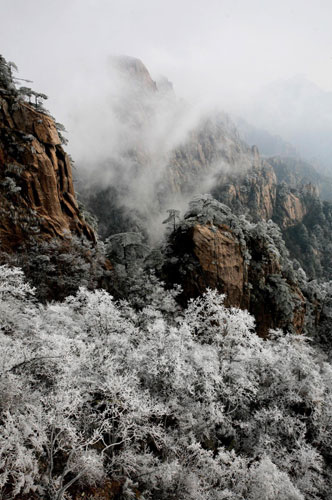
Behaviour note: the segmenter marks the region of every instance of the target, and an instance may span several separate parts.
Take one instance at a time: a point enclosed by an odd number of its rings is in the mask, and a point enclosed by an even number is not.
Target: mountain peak
[[[118,56],[111,56],[111,63],[112,67],[116,69],[126,77],[131,77],[129,78],[134,79],[137,84],[152,91],[157,91],[157,86],[155,82],[152,78],[148,70],[141,60],[137,58],[131,56],[123,55]]]

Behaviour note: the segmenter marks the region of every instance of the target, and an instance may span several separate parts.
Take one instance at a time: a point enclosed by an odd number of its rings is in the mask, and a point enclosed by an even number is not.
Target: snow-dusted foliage
[[[151,288],[145,302],[116,302],[104,291],[88,291],[83,288],[60,304],[39,305],[19,270],[1,266],[0,271],[0,391],[0,496],[7,500],[24,493],[34,498],[73,499],[88,485],[116,484],[118,499],[139,498],[143,500],[297,500],[330,498],[330,464],[332,453],[332,369],[302,337],[275,331],[266,341],[256,336],[253,318],[245,311],[224,308],[222,296],[213,291],[190,303],[185,311],[179,310],[174,301],[174,292],[165,291],[158,280],[145,278],[144,289]]]

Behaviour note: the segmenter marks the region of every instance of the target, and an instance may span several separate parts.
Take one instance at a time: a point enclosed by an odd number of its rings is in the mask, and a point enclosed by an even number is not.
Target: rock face
[[[226,300],[226,304],[238,304],[244,306],[243,301],[245,294],[245,289],[246,276],[244,259],[241,252],[241,248],[238,240],[228,226],[220,226],[215,228],[210,225],[204,226],[199,224],[194,226],[192,238],[194,247],[194,252],[200,264],[202,271],[202,280],[198,277],[198,283],[199,288],[215,288],[218,286],[228,290]]]
[[[215,113],[211,115],[202,117],[175,148],[169,152],[166,165],[164,183],[171,192],[193,195],[202,190],[209,191],[216,183],[224,184],[229,177],[229,173],[232,172],[237,175],[253,168],[261,167],[261,160],[255,149],[250,147],[241,140],[237,131],[229,118],[224,113]]]
[[[181,269],[181,276],[185,271],[185,278],[181,283],[183,288],[182,299],[200,296],[207,288],[216,288],[222,292],[228,292],[225,301],[226,305],[247,306],[245,292],[245,288],[247,284],[246,267],[238,239],[227,225],[216,226],[210,223],[205,224],[196,224],[184,231],[179,231],[173,241],[173,250],[176,255],[193,257],[187,270]]]
[[[228,205],[237,213],[248,213],[254,221],[271,219],[274,215],[277,193],[277,185],[275,173],[270,165],[265,162],[260,161],[257,150],[255,148],[255,164],[243,175],[233,176],[229,176],[224,179],[220,179],[217,186],[213,190],[214,196],[220,201]]]
[[[69,158],[61,146],[61,142],[54,121],[51,117],[14,95],[4,91],[0,92],[0,228],[1,250],[12,251],[33,235],[37,238],[58,237],[62,238],[67,235],[84,235],[90,241],[95,242],[95,236],[93,231],[84,220],[78,207],[73,186],[72,170]]]
[[[275,219],[278,220],[279,224],[282,229],[286,229],[295,225],[302,221],[305,216],[308,212],[308,207],[302,197],[291,192],[288,192],[284,194],[281,194],[279,189],[277,203],[276,201]]]
[[[321,201],[319,197],[319,184],[317,184],[311,168],[305,165],[302,174],[299,168],[304,164],[299,161],[295,163],[281,159],[272,158],[271,164],[263,162],[262,166],[253,167],[244,175],[230,177],[223,182],[221,181],[212,191],[213,197],[226,204],[238,215],[245,214],[251,220],[255,222],[271,219],[280,227],[288,249],[292,258],[298,260],[310,279],[321,278],[332,280],[331,251],[332,203],[327,201]]]
[[[274,169],[270,164],[260,159],[256,147],[257,155],[255,164],[245,174],[234,176],[230,176],[219,180],[217,185],[212,191],[215,198],[231,207],[238,214],[246,213],[253,221],[266,220],[272,219],[284,230],[301,222],[310,211],[318,195],[317,189],[311,183],[292,188],[284,183],[278,183],[278,179]]]
[[[208,197],[201,197],[193,203],[183,222],[171,237],[167,253],[166,263],[163,269],[163,278],[170,283],[179,283],[183,290],[179,300],[183,303],[200,295],[208,288],[215,288],[226,295],[225,300],[226,305],[247,309],[255,316],[259,335],[266,336],[270,328],[283,328],[301,333],[304,327],[306,303],[298,284],[294,272],[287,259],[287,253],[276,225],[272,223],[261,222],[256,225],[235,216],[227,207]]]

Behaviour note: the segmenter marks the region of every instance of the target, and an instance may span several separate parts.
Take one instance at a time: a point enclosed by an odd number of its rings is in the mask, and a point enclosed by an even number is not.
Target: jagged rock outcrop
[[[213,190],[214,196],[220,201],[228,205],[237,213],[247,213],[255,221],[272,219],[274,212],[276,203],[277,191],[277,186],[276,177],[272,167],[268,164],[260,160],[257,149],[253,148],[255,162],[253,166],[244,173],[240,173],[236,176],[232,175],[219,180],[217,186]]]
[[[189,299],[199,296],[208,288],[217,289],[226,295],[225,301],[226,305],[247,309],[255,316],[257,323],[257,330],[261,336],[266,336],[270,328],[285,328],[300,333],[304,330],[306,307],[306,301],[297,282],[294,271],[291,265],[279,231],[275,224],[262,222],[255,224],[250,223],[245,219],[236,217],[230,209],[208,196],[198,198],[193,202],[183,221],[171,236],[166,254],[166,261],[162,273],[164,279],[169,283],[179,283],[182,287],[181,302],[185,304]]]
[[[219,180],[217,184],[212,191],[215,198],[231,207],[238,214],[246,214],[254,221],[273,219],[283,230],[300,223],[310,210],[314,201],[318,196],[318,189],[311,183],[295,187],[288,186],[285,182],[279,183],[276,173],[273,167],[264,160],[260,159],[257,148],[253,148],[256,155],[256,160],[253,166],[245,172],[236,176],[232,175]]]
[[[284,190],[280,186],[277,192],[277,197],[275,205],[275,209],[273,215],[274,220],[276,221],[283,230],[293,226],[301,222],[310,209],[310,203],[307,203],[307,197],[301,193],[289,191],[289,189]],[[308,193],[311,194],[311,187],[309,184],[308,189]]]
[[[223,113],[214,113],[213,115],[205,116],[188,132],[180,143],[169,152],[166,165],[164,183],[170,191],[193,195],[202,190],[209,191],[216,184],[224,183],[229,177],[230,171],[237,175],[261,165],[261,161],[254,148],[251,148],[241,140],[237,131],[228,116]]]
[[[220,182],[212,191],[214,197],[223,203],[227,204],[237,215],[245,214],[251,221],[267,220],[272,219],[280,227],[291,257],[297,259],[310,279],[323,278],[330,280],[332,276],[331,251],[332,203],[327,201],[321,201],[319,197],[319,184],[315,184],[315,178],[311,169],[306,164],[301,174],[301,167],[304,163],[299,161],[273,158],[270,164],[265,161],[249,170],[243,175],[233,176]]]
[[[36,238],[63,237],[67,235],[83,235],[89,240],[95,243],[95,234],[82,217],[77,203],[73,186],[72,169],[69,157],[63,150],[54,120],[44,112],[25,102],[15,94],[3,89],[0,94],[0,238],[2,250],[10,251],[15,249],[33,235]]]

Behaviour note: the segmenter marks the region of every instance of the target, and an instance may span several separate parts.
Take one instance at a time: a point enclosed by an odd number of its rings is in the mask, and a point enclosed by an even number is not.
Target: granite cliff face
[[[283,230],[300,223],[311,209],[318,196],[318,192],[315,186],[310,183],[292,188],[285,183],[279,183],[275,170],[267,161],[260,159],[257,148],[253,147],[253,149],[256,153],[256,164],[246,172],[237,176],[232,175],[218,180],[217,185],[213,188],[212,193],[215,198],[231,207],[233,211],[238,214],[244,213],[254,221],[273,219]]]
[[[219,179],[217,185],[213,188],[212,192],[216,199],[229,206],[238,214],[245,213],[251,217],[253,221],[272,219],[275,209],[277,193],[277,185],[275,173],[270,165],[260,159],[257,148],[252,148],[255,156],[255,164],[245,172],[236,176],[234,175],[225,176]]]
[[[261,168],[261,160],[255,149],[250,147],[241,140],[236,129],[229,118],[224,113],[215,113],[208,116],[202,117],[196,125],[186,135],[180,143],[169,152],[164,177],[164,184],[169,186],[168,189],[173,192],[193,195],[203,190],[208,191],[217,183],[224,183],[232,171],[236,176],[253,168]]]
[[[64,299],[67,295],[75,293],[79,286],[91,288],[102,286],[111,268],[98,244],[94,231],[86,221],[89,216],[84,210],[79,208],[74,191],[71,162],[69,157],[62,148],[63,139],[61,133],[63,126],[57,124],[43,107],[41,101],[47,97],[26,87],[17,88],[12,73],[12,66],[0,55],[0,262],[20,267],[31,284],[36,287],[36,298],[42,302]]]
[[[216,289],[226,294],[225,303],[229,306],[241,306],[245,309],[248,304],[246,290],[248,283],[248,268],[245,261],[239,240],[228,225],[224,224],[216,225],[209,221],[205,224],[197,222],[189,226],[180,227],[172,237],[169,251],[169,258],[167,264],[164,268],[166,279],[179,283],[182,287],[181,301],[185,304],[188,299],[201,295],[207,288]]]
[[[199,296],[208,288],[217,289],[226,295],[225,300],[226,305],[248,309],[256,318],[259,335],[266,336],[270,328],[282,328],[302,333],[304,326],[306,307],[306,301],[298,285],[294,271],[288,260],[288,255],[276,224],[262,222],[255,224],[233,214],[230,209],[208,196],[198,198],[193,202],[183,221],[171,236],[166,254],[166,263],[163,269],[163,277],[170,283],[179,283],[183,290],[179,300],[184,304],[191,298]]]
[[[71,235],[83,235],[90,241],[95,242],[94,232],[83,219],[77,203],[73,186],[72,169],[69,157],[63,150],[54,120],[49,116],[26,102],[15,93],[0,88],[0,198],[1,202],[0,223],[0,237],[2,250],[10,251],[14,250],[32,236],[43,239],[55,236],[61,238]]]

